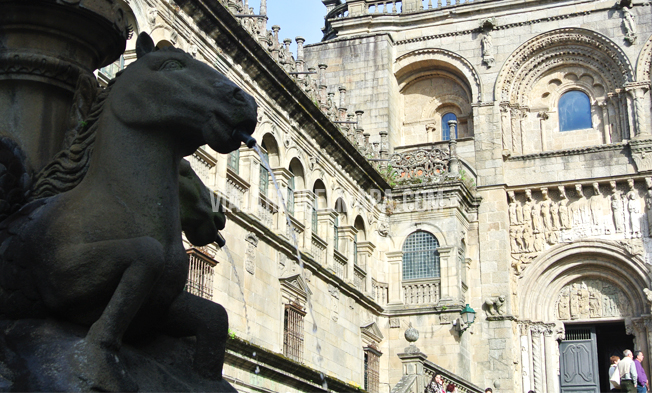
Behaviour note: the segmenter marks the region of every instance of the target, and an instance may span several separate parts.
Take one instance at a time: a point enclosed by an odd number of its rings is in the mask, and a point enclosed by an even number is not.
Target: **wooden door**
[[[597,344],[595,326],[583,326],[581,327],[566,327],[566,338],[560,343],[560,383],[561,393],[600,393],[597,354]]]

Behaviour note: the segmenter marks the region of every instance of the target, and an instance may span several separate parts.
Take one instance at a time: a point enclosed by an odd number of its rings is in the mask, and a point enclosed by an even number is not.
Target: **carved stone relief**
[[[573,184],[572,187],[561,185],[556,188],[545,187],[538,189],[511,190],[507,192],[508,206],[510,247],[513,260],[512,265],[516,275],[520,275],[530,261],[543,251],[560,243],[568,243],[587,238],[597,238],[613,241],[627,249],[632,256],[641,256],[647,263],[652,263],[652,240],[649,229],[652,219],[652,178],[646,179],[646,183],[632,179],[625,181],[605,183]]]
[[[247,272],[251,274],[255,274],[255,266],[256,250],[258,242],[257,236],[254,233],[250,232],[246,235],[245,239],[248,244],[247,244],[245,252],[245,268]]]
[[[627,299],[623,291],[614,285],[605,281],[592,279],[593,280],[578,280],[563,287],[558,296],[555,309],[556,309],[557,318],[562,321],[567,320],[582,320],[598,318],[623,317],[631,315],[631,308]]]
[[[331,296],[331,319],[335,322],[337,322],[339,318],[339,301],[340,293],[338,288],[330,284],[328,286],[328,290]]]

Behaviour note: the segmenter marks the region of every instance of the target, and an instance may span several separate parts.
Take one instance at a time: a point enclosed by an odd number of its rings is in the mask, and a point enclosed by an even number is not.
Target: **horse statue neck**
[[[125,208],[117,210],[131,213],[138,222],[138,216],[148,218],[143,220],[144,225],[166,228],[170,236],[178,236],[181,232],[179,223],[178,168],[182,156],[178,142],[168,133],[152,129],[138,129],[122,123],[113,115],[111,110],[105,110],[100,119],[92,156],[87,174],[81,184],[72,191],[79,196],[95,198],[97,203],[118,204]]]

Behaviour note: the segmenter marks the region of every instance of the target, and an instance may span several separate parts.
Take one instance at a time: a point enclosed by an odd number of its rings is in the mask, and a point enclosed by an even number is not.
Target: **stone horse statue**
[[[90,327],[84,337],[74,345],[72,365],[83,390],[136,391],[139,387],[119,358],[123,339],[137,338],[156,330],[175,337],[197,336],[194,366],[197,373],[210,380],[221,381],[229,318],[222,306],[183,291],[190,265],[181,238],[183,217],[187,236],[193,241],[209,243],[224,224],[223,217],[211,216],[203,230],[193,220],[192,208],[181,217],[179,192],[184,193],[183,166],[179,177],[181,159],[205,144],[220,153],[229,153],[251,139],[256,123],[256,105],[253,99],[221,74],[182,51],[174,48],[156,50],[150,36],[141,33],[137,42],[138,60],[123,71],[103,97],[97,113],[96,129],[84,176],[70,190],[31,201],[0,223],[0,313],[7,319],[51,317]],[[80,150],[79,144],[70,148]]]

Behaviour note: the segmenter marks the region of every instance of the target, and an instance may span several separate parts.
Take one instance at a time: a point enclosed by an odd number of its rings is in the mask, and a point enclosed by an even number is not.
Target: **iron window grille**
[[[214,267],[216,265],[216,261],[199,250],[194,248],[187,250],[190,262],[188,275],[185,290],[190,293],[212,301],[213,291]]]
[[[365,348],[364,359],[364,386],[365,390],[369,393],[379,393],[379,361],[380,353],[374,348],[370,346]]]
[[[298,362],[302,362],[304,338],[304,318],[306,313],[299,304],[292,302],[289,304],[285,305],[284,316],[284,354],[285,356]]]
[[[408,236],[403,247],[403,271],[402,276],[404,280],[427,278],[436,278],[440,277],[440,258],[438,250],[439,244],[435,236],[427,232],[421,231],[417,231]]]

